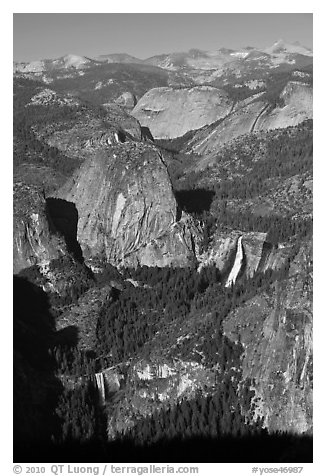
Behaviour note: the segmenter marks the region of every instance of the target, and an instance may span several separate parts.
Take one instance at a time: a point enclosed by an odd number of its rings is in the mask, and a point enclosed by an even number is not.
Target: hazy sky
[[[296,13],[244,13],[240,14],[208,13],[144,13],[84,13],[18,13],[14,15],[14,61],[29,61],[38,59],[58,57],[70,53],[92,57],[100,54],[119,53],[124,52],[143,59],[157,54],[178,51],[186,51],[192,48],[212,50],[222,47],[237,48],[245,46],[267,47],[281,38],[287,41],[298,41],[305,46],[312,47],[312,14]]]

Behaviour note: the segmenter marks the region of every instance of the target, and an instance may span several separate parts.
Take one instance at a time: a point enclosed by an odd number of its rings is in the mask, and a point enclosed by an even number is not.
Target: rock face
[[[243,363],[243,377],[251,379],[252,385],[256,392],[256,415],[264,415],[266,425],[271,431],[280,430],[298,433],[309,432],[312,427],[312,278],[311,243],[304,243],[291,264],[287,278],[276,281],[272,293],[263,293],[250,300],[230,314],[224,324],[224,332],[232,340],[240,340],[245,349]]]
[[[22,182],[14,183],[14,223],[13,230],[14,234],[13,243],[13,263],[14,273],[18,273],[22,269],[36,264],[41,265],[46,265],[53,259],[58,258],[66,253],[66,247],[63,239],[54,233],[53,229],[49,220],[46,207],[46,202],[41,192],[38,188],[26,185]]]
[[[231,112],[233,102],[224,91],[216,88],[205,86],[198,86],[189,89],[155,88],[147,92],[139,101],[131,114],[138,119],[142,126],[148,127],[155,138],[175,138],[183,135],[188,131],[200,128],[217,120],[224,117]]]
[[[256,97],[251,102],[245,101],[241,104],[236,105],[233,112],[219,123],[206,126],[197,132],[189,141],[183,152],[192,152],[204,156],[206,161],[214,157],[217,151],[222,147],[233,140],[242,135],[251,133],[255,131],[266,131],[279,128],[285,128],[290,126],[294,126],[308,119],[313,119],[313,111],[312,90],[311,86],[293,81],[289,81],[279,96],[280,105],[274,106],[264,100],[263,97]]]
[[[119,105],[129,109],[133,109],[136,106],[137,100],[134,94],[133,94],[129,92],[124,92],[114,101]]]
[[[313,116],[313,92],[311,86],[306,84],[294,81],[290,81],[283,90],[280,95],[280,99],[284,101],[284,105],[276,108],[267,114],[262,114],[258,119],[255,128],[257,130],[266,130],[294,126],[307,119],[311,119]]]
[[[215,153],[225,144],[242,135],[250,132],[253,130],[258,117],[263,113],[266,108],[266,104],[262,101],[257,101],[236,110],[220,123],[205,127],[197,132],[189,142],[185,151],[193,152],[199,155],[203,155],[207,159],[214,156]]]
[[[195,244],[185,216],[179,221],[177,206],[166,166],[159,151],[155,147],[139,143],[129,143],[113,146],[107,153],[103,152],[83,164],[76,174],[57,192],[56,197],[75,204],[79,215],[77,236],[85,258],[99,257],[114,265],[136,266],[138,264],[165,266],[171,264],[182,266],[189,264],[189,259],[194,256]]]
[[[128,391],[125,387],[121,393],[123,396],[115,407],[113,412],[108,415],[107,428],[107,433],[109,440],[131,428],[139,418],[149,416],[159,409],[165,409],[176,404],[179,400],[193,398],[199,390],[205,395],[208,387],[214,386],[215,380],[214,369],[208,369],[194,361],[167,360],[151,358],[145,361],[143,360],[132,362],[130,366],[125,366],[125,372],[127,375],[126,384]],[[121,374],[115,370],[115,377],[121,379]],[[104,378],[106,378],[108,372],[104,370]]]
[[[76,107],[80,105],[80,101],[73,97],[67,95],[63,95],[59,94],[51,89],[47,88],[43,89],[33,96],[32,97],[29,103],[27,103],[25,107],[32,106],[48,106],[59,107],[63,106]]]
[[[135,96],[128,92],[129,93],[124,93],[120,96],[121,102],[117,101],[114,103],[102,104],[102,106],[107,112],[109,116],[111,122],[116,124],[122,130],[126,132],[130,135],[137,140],[141,140],[141,127],[138,121],[128,113],[126,111],[131,109],[135,106],[136,102]]]

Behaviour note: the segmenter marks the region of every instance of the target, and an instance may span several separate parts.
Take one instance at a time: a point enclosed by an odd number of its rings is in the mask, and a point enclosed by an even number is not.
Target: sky
[[[142,59],[159,54],[180,51],[186,51],[192,48],[207,50],[215,50],[222,47],[239,48],[246,46],[265,47],[269,46],[279,39],[291,42],[299,41],[302,45],[313,48],[312,13],[145,13],[13,13],[13,61],[31,61],[39,59],[56,58],[69,53],[91,57],[95,57],[101,54],[120,53],[127,53]]]

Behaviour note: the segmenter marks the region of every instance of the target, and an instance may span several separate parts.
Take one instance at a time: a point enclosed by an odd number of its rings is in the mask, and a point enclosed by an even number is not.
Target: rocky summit
[[[78,211],[78,229],[77,236],[85,258],[99,257],[112,264],[119,266],[128,266],[147,265],[151,266],[186,265],[195,257],[195,239],[187,222],[192,221],[179,213],[168,172],[161,153],[155,147],[141,143],[129,143],[114,146],[108,151],[102,152],[85,162],[72,178],[58,191],[55,197],[75,204]]]

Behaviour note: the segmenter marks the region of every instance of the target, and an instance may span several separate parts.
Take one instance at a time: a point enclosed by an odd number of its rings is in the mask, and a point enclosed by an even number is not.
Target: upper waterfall
[[[237,245],[237,250],[235,260],[225,286],[228,287],[235,283],[241,268],[243,260],[242,235],[238,240]]]

